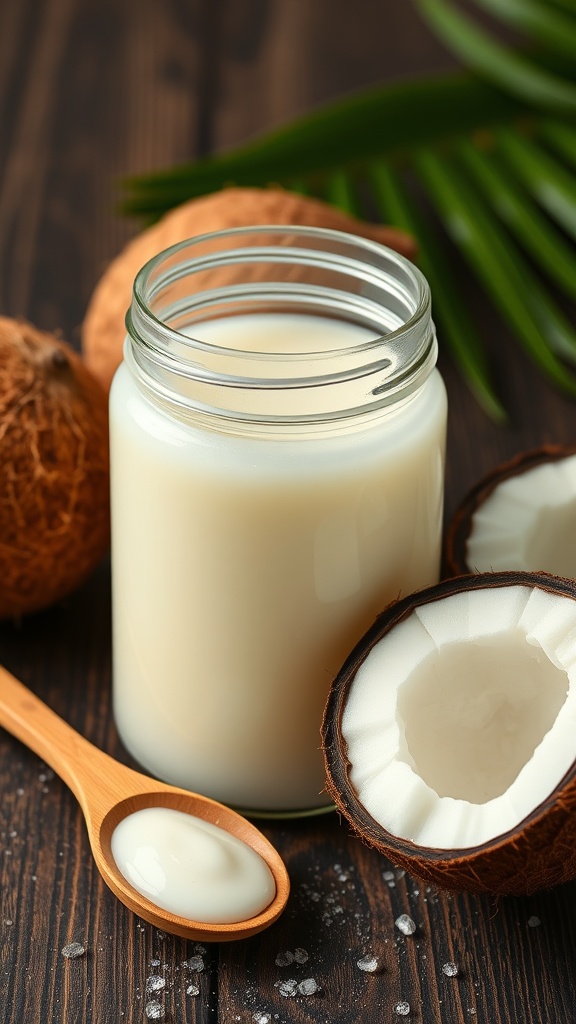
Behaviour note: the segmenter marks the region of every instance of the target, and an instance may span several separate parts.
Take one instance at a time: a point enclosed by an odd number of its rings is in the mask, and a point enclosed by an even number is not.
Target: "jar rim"
[[[140,269],[134,282],[132,303],[126,315],[128,359],[149,388],[181,405],[189,405],[174,386],[178,376],[230,387],[281,388],[287,383],[242,374],[241,359],[234,374],[221,374],[210,361],[213,346],[168,324],[153,308],[154,300],[162,289],[186,276],[258,259],[275,264],[296,263],[347,276],[359,286],[355,294],[333,288],[327,296],[322,288],[306,289],[318,305],[347,311],[351,320],[361,316],[383,317],[387,306],[368,297],[386,289],[400,309],[402,299],[410,315],[396,317],[397,325],[383,331],[382,325],[371,340],[338,353],[340,372],[330,374],[320,363],[300,367],[301,376],[292,386],[308,387],[325,386],[363,377],[370,380],[371,408],[396,403],[420,387],[436,363],[437,345],[431,314],[430,288],[422,272],[407,258],[374,240],[336,230],[298,225],[269,224],[232,227],[181,240],[155,255]],[[255,281],[251,290],[243,284],[244,294],[269,294],[272,286]],[[286,358],[286,353],[266,353],[268,366]],[[246,355],[220,346],[219,350],[235,357]],[[307,286],[295,284],[292,291],[284,284],[284,296]],[[247,245],[233,248],[244,237]],[[201,291],[189,305],[200,302]],[[303,419],[317,418],[312,413]]]

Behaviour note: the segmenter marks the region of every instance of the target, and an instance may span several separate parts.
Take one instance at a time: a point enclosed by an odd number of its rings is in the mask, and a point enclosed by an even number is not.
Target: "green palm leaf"
[[[472,20],[462,14],[455,5],[445,0],[417,0],[417,5],[432,25],[451,48],[474,70],[499,84],[505,90],[538,108],[552,109],[561,113],[576,114],[576,85],[553,74],[522,54],[511,50],[496,42],[488,33],[478,28]]]
[[[327,175],[344,166],[356,170],[368,161],[384,154],[392,156],[455,134],[472,131],[479,125],[498,125],[519,117],[527,112],[519,102],[471,75],[461,74],[410,81],[364,92],[340,102],[326,107],[236,149],[191,163],[126,181],[128,195],[123,207],[126,213],[155,218],[186,199],[212,191],[232,182],[239,185],[266,185],[273,181],[288,185],[295,181],[301,186],[305,180],[321,188]]]
[[[560,11],[555,11],[546,0],[475,0],[476,4],[497,16],[510,25],[536,35],[540,40],[549,44],[554,48],[573,56],[576,46],[576,25],[570,16]],[[565,0],[565,5],[576,11],[576,3]]]
[[[418,238],[420,253],[420,265],[430,284],[434,301],[434,316],[439,322],[444,340],[454,360],[479,403],[493,420],[503,421],[506,417],[505,411],[492,390],[486,356],[475,328],[467,314],[465,303],[453,281],[449,262],[439,247],[437,238],[429,223],[415,206],[401,176],[383,161],[375,161],[371,168],[371,183],[382,219],[402,228]]]
[[[522,33],[522,47],[505,46],[491,29],[463,11],[456,0],[412,0],[422,16],[467,66],[468,71],[399,83],[364,92],[325,107],[234,150],[127,181],[123,210],[151,221],[181,202],[231,184],[265,186],[272,182],[300,192],[319,195],[348,213],[380,219],[413,232],[420,244],[420,263],[432,286],[435,314],[447,349],[478,402],[493,419],[502,419],[505,413],[493,387],[486,352],[454,284],[444,233],[459,249],[520,347],[554,386],[576,397],[576,333],[545,281],[573,302],[576,294],[576,0],[473,0],[482,12]]]

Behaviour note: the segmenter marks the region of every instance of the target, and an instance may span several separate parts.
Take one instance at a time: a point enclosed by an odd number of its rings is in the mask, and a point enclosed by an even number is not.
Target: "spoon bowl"
[[[274,847],[258,829],[240,814],[214,800],[158,781],[124,766],[94,746],[59,717],[4,668],[0,667],[0,725],[40,756],[67,784],[80,803],[85,819],[94,860],[105,882],[122,903],[144,920],[161,929],[187,939],[222,942],[249,937],[266,928],[278,919],[286,904],[289,893],[289,881],[286,867]],[[157,905],[131,886],[120,870],[113,856],[111,842],[115,827],[129,815],[149,807],[163,807],[186,813],[218,827],[239,839],[254,850],[268,866],[275,883],[275,896],[265,909],[247,920],[230,923],[208,923],[179,916]]]

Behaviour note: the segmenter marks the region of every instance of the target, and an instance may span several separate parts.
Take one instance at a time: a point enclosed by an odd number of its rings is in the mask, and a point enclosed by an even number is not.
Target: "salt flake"
[[[406,914],[402,914],[396,919],[395,924],[398,929],[403,935],[408,936],[413,935],[416,931],[416,924],[410,916]]]
[[[164,977],[157,975],[151,975],[146,980],[146,993],[156,993],[161,991],[165,988],[166,982]]]
[[[289,966],[294,960],[294,954],[290,951],[285,951],[277,955],[275,960],[275,964],[280,967]]]
[[[149,1001],[145,1007],[145,1014],[148,1019],[157,1020],[163,1018],[165,1013],[163,1005],[157,1001]]]
[[[201,955],[193,956],[184,962],[183,966],[187,968],[192,971],[200,972],[204,970],[205,966],[204,960]]]
[[[357,961],[358,968],[363,971],[369,973],[373,973],[377,971],[379,967],[379,961],[374,957],[369,955],[365,955]]]
[[[68,959],[75,959],[85,954],[85,947],[81,943],[75,942],[71,942],[62,948],[61,952],[64,957]]]
[[[281,995],[285,997],[292,997],[296,995],[298,989],[298,985],[296,979],[289,979],[279,983],[277,987]]]
[[[408,1016],[410,1013],[410,1004],[406,1001],[400,1001],[395,1005],[394,1009],[394,1013],[399,1016]]]
[[[442,969],[443,974],[448,977],[454,977],[458,976],[459,972],[457,965],[453,962],[447,962],[443,964]]]
[[[298,985],[298,990],[301,994],[306,996],[315,994],[318,990],[318,984],[314,978],[308,978],[301,981]]]

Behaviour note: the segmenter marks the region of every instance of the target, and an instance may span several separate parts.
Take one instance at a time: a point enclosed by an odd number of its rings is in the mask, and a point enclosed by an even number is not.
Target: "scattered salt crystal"
[[[151,967],[155,967],[160,966],[161,962],[160,959],[152,959],[150,963],[150,964]]]
[[[157,1001],[149,1001],[145,1007],[145,1014],[148,1019],[158,1020],[163,1018],[165,1013],[163,1005]]]
[[[270,1024],[271,1020],[271,1016],[269,1013],[257,1011],[252,1015],[252,1020],[257,1024]]]
[[[308,978],[301,981],[298,985],[298,991],[303,995],[311,995],[315,994],[318,990],[318,984],[314,978]]]
[[[201,955],[193,956],[184,962],[183,966],[193,971],[200,972],[204,970],[205,966],[203,958]]]
[[[345,882],[349,880],[349,872],[345,869],[339,864],[334,864],[334,870],[337,876],[338,881]]]
[[[299,964],[303,964],[307,962],[309,958],[309,954],[305,949],[301,948],[296,948],[294,952],[294,960]]]
[[[365,955],[357,961],[358,968],[363,971],[369,973],[373,973],[377,971],[379,967],[379,962],[376,958],[369,955]]]
[[[165,988],[166,982],[164,977],[157,975],[151,975],[146,980],[146,993],[156,993],[161,991]]]
[[[416,924],[410,916],[406,914],[402,914],[396,919],[395,924],[398,929],[403,935],[408,936],[413,935],[416,931]]]
[[[286,951],[277,955],[275,960],[275,964],[280,967],[289,966],[294,960],[294,955],[291,951]]]
[[[447,962],[443,964],[442,969],[443,974],[448,977],[455,977],[459,974],[459,970],[457,966],[454,962]]]
[[[387,870],[383,872],[383,879],[388,882],[393,881],[395,880],[395,876],[393,871],[389,870]]]
[[[194,984],[189,984],[186,989],[186,994],[196,996],[200,995],[200,990],[198,986]]]
[[[532,928],[540,926],[541,923],[540,919],[536,916],[531,916],[528,920],[527,922],[528,926]]]
[[[281,995],[285,997],[292,997],[296,995],[298,989],[298,985],[296,979],[291,979],[278,983],[277,987]]]
[[[400,1001],[395,1005],[394,1010],[395,1014],[399,1016],[408,1016],[410,1013],[410,1004],[406,1001]]]
[[[81,943],[75,942],[71,942],[62,948],[61,952],[64,957],[68,959],[75,959],[85,954],[85,947]]]

